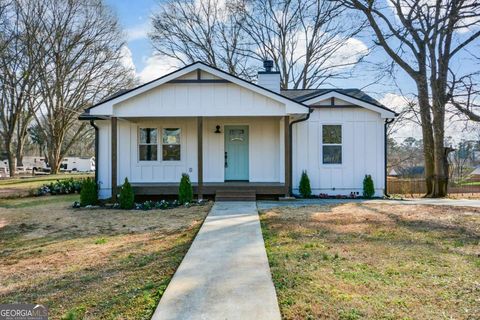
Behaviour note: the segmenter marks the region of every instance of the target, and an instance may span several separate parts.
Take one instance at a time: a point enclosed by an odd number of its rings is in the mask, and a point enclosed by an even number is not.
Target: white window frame
[[[183,133],[184,131],[182,126],[176,125],[165,125],[167,126],[162,126],[160,129],[161,133],[160,138],[160,144],[161,148],[160,153],[160,159],[158,159],[162,162],[169,163],[178,163],[182,162],[183,158],[183,154],[184,154],[182,146],[183,144]],[[180,130],[180,134],[179,143],[177,144],[171,144],[174,145],[179,145],[180,149],[180,159],[178,160],[164,160],[163,157],[163,151],[164,145],[170,145],[168,144],[163,144],[164,130],[166,130],[167,129],[176,129]]]
[[[343,166],[344,158],[343,142],[344,140],[343,124],[339,123],[322,123],[320,127],[321,136],[321,140],[320,164],[323,166],[336,166],[338,167]],[[325,126],[340,126],[341,139],[341,143],[323,143],[323,127]],[[337,163],[324,163],[324,146],[340,146],[341,152],[341,162]]]
[[[144,163],[146,164],[151,163],[155,163],[159,162],[159,131],[160,131],[158,127],[154,126],[143,125],[138,127],[137,134],[137,159],[139,163]],[[143,145],[156,145],[157,147],[157,156],[156,160],[141,160],[140,157],[140,146],[142,146]],[[157,130],[157,139],[156,143],[142,143],[141,140],[141,135],[140,133],[142,129],[153,129]]]

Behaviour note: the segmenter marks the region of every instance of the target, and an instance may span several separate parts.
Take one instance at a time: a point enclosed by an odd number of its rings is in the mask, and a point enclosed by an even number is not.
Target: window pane
[[[140,128],[140,143],[149,143],[156,144],[157,142],[157,129],[153,128]]]
[[[140,145],[139,148],[139,153],[140,153],[139,157],[140,161],[156,161],[157,159],[157,145]]]
[[[180,144],[180,131],[182,131],[178,128],[166,128],[164,129],[163,130],[163,144]]]
[[[243,142],[245,138],[245,130],[241,129],[230,129],[229,132],[230,137],[230,141],[238,141]]]
[[[324,144],[340,144],[342,143],[341,130],[341,125],[323,125],[322,131],[323,141]]]
[[[166,144],[164,145],[163,146],[163,160],[166,161],[180,161],[180,145],[172,145]]]
[[[326,164],[341,164],[342,162],[342,147],[340,146],[323,146],[323,163]]]

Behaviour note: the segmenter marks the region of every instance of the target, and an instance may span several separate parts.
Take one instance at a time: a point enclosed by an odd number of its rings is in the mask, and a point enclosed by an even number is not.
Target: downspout
[[[98,153],[99,145],[99,129],[97,125],[95,124],[94,120],[90,120],[90,124],[95,130],[95,173],[95,182],[98,188],[98,157],[99,151]]]
[[[385,119],[384,128],[384,196],[386,197],[390,197],[390,196],[387,192],[387,178],[388,174],[387,169],[387,129],[388,125],[392,123],[395,119],[393,118],[391,119]]]
[[[292,180],[293,174],[293,141],[292,130],[293,124],[299,123],[300,122],[307,121],[310,117],[311,113],[313,112],[313,108],[309,108],[309,111],[307,115],[303,118],[298,119],[293,121],[289,124],[289,143],[290,147],[289,158],[290,163],[289,182],[290,180],[289,192],[290,196],[292,195],[293,183],[293,178]]]

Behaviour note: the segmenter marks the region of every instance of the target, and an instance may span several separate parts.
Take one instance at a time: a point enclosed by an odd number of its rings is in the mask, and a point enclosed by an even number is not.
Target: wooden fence
[[[387,184],[387,193],[392,194],[425,194],[426,192],[425,179],[388,179]],[[461,193],[480,193],[480,185],[463,185],[451,183],[448,188],[448,193],[456,194]]]

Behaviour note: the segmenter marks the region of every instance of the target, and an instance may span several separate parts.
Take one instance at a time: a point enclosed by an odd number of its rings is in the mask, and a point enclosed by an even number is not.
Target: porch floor
[[[255,195],[281,195],[285,194],[285,184],[277,182],[258,182],[236,181],[230,181],[226,182],[207,182],[203,183],[203,195],[215,195],[217,191],[232,190],[242,191],[243,190],[248,190],[255,191]],[[131,183],[136,195],[176,195],[178,192],[179,183],[165,183],[147,182],[145,183]],[[192,183],[194,195],[198,193],[198,183]]]

